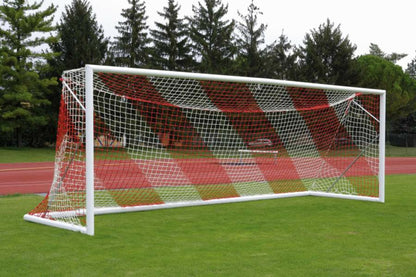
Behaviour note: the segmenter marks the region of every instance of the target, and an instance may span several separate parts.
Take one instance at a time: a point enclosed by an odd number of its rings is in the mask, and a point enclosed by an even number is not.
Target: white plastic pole
[[[184,78],[191,78],[201,80],[235,82],[251,83],[271,85],[277,85],[297,87],[302,87],[316,89],[321,89],[332,90],[355,93],[359,92],[369,94],[381,94],[386,92],[379,89],[373,89],[363,88],[321,84],[292,81],[260,78],[246,77],[223,75],[184,72],[159,70],[136,68],[117,67],[98,65],[87,65],[88,67],[92,67],[95,72],[100,72],[107,73],[141,75],[146,76],[161,77]]]
[[[94,235],[94,117],[93,94],[93,68],[87,65],[85,68],[85,85],[86,103],[85,101],[86,109],[86,227],[87,229],[86,234],[90,235]]]
[[[27,214],[25,215],[24,216],[24,220],[36,223],[59,228],[77,232],[86,233],[87,233],[87,231],[86,227],[84,227],[77,225],[72,224],[56,220],[52,220],[44,218],[40,217],[42,216],[36,216]]]
[[[353,200],[357,200],[375,202],[380,202],[379,198],[375,197],[364,196],[354,195],[345,194],[331,193],[315,191],[310,191],[310,194],[308,195],[315,196],[333,198],[346,199]]]
[[[312,195],[307,191],[303,191],[299,192],[286,193],[274,194],[267,194],[261,195],[245,196],[230,198],[213,199],[209,200],[201,201],[196,201],[180,202],[140,206],[120,207],[96,208],[95,213],[96,215],[116,213],[132,212],[137,211],[144,211],[162,209],[182,207],[199,206],[218,204],[236,203],[241,202],[263,200],[273,199],[294,197],[307,196]]]
[[[379,133],[380,131],[379,138],[379,177],[378,175],[379,183],[379,201],[384,203],[385,201],[385,143],[386,121],[386,93],[384,90],[384,93],[380,95],[380,122]]]

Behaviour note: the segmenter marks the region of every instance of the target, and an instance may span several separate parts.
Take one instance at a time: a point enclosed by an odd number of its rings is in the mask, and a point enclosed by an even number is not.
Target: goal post
[[[63,86],[57,136],[54,178],[49,192],[43,201],[25,216],[25,220],[93,235],[95,215],[113,213],[269,199],[300,196],[318,196],[384,202],[385,91],[381,90],[256,78],[91,65],[87,65],[83,68],[65,71],[62,77]]]

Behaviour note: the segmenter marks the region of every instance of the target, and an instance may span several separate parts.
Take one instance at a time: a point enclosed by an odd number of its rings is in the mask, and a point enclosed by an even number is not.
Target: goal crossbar
[[[89,68],[94,72],[110,73],[117,74],[140,75],[145,76],[162,77],[183,79],[187,79],[191,78],[196,80],[207,81],[229,82],[242,83],[249,83],[269,85],[280,85],[288,87],[295,87],[317,89],[325,89],[337,91],[354,91],[369,94],[374,94],[381,95],[385,94],[385,90],[343,86],[326,84],[311,83],[294,81],[272,79],[253,77],[235,76],[188,72],[171,71],[136,68],[130,68],[96,65],[86,65],[85,68]]]

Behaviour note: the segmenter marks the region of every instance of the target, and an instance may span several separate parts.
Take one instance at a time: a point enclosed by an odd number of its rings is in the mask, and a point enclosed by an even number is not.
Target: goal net
[[[63,84],[56,149],[54,177],[49,193],[41,203],[23,218],[27,220],[94,235],[94,215],[99,214],[173,207],[312,195],[377,201],[384,202],[384,173],[385,91],[253,78],[96,66],[89,65],[84,68],[64,72],[62,79]]]

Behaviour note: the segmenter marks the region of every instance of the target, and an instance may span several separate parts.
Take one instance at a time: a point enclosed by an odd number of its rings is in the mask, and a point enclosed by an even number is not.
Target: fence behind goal
[[[89,65],[84,68],[64,72],[56,151],[54,179],[48,194],[42,202],[23,218],[27,220],[94,235],[94,215],[96,214],[265,199],[294,196],[314,195],[384,202],[384,167],[385,91],[377,90],[253,78],[122,68]]]

